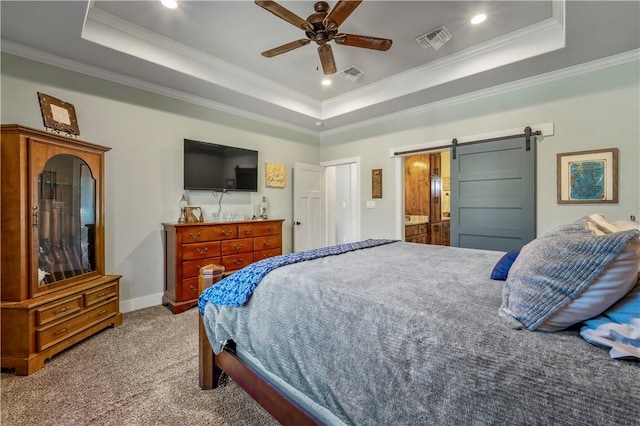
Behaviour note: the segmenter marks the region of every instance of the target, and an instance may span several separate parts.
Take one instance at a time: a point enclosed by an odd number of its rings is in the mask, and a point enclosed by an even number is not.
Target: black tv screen
[[[184,139],[184,189],[189,190],[244,191],[257,192],[258,151],[186,139]]]

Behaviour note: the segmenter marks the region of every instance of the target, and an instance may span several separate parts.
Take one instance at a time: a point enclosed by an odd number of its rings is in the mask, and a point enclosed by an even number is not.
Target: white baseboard
[[[134,299],[120,301],[120,312],[124,313],[129,312],[136,310],[158,305],[162,304],[162,299],[163,293],[159,293],[154,295],[146,296]]]

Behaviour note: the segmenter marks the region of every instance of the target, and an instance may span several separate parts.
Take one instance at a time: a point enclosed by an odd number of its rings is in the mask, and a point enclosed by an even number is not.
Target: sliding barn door
[[[458,145],[455,157],[451,159],[451,245],[461,247],[505,251],[520,247],[535,238],[535,141],[531,141],[529,150],[527,150],[524,136],[516,138]]]

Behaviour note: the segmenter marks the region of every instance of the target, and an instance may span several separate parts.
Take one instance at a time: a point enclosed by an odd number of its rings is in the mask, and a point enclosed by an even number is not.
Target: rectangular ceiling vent
[[[448,41],[452,38],[452,35],[448,29],[444,26],[416,38],[416,41],[425,49],[432,47],[437,50]]]
[[[362,70],[355,66],[350,66],[344,70],[339,73],[340,76],[345,79],[349,80],[353,82],[357,81],[364,73]]]

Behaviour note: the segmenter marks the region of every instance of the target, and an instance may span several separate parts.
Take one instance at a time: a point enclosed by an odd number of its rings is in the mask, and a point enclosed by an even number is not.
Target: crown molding
[[[377,117],[372,119],[360,121],[356,123],[320,132],[321,138],[336,135],[353,131],[377,124],[408,118],[428,112],[458,105],[540,85],[547,83],[629,63],[640,60],[640,48],[630,51],[558,70],[530,77],[462,95],[403,110],[398,112]]]
[[[310,97],[258,75],[219,59],[213,56],[138,26],[124,19],[115,16],[96,7],[94,1],[89,1],[81,35],[83,39],[150,62],[199,79],[306,115],[316,119],[320,119],[321,103]]]
[[[553,0],[552,17],[544,21],[513,32],[441,59],[322,102],[248,71],[148,30],[97,8],[93,0],[88,5],[82,32],[82,38],[194,77],[322,121],[445,83],[564,47],[564,0]]]
[[[366,107],[433,87],[485,71],[560,49],[565,47],[565,33],[564,20],[553,16],[552,18],[471,47],[446,57],[371,84],[325,101],[322,105],[322,119],[328,119]],[[564,4],[565,0],[557,0]]]
[[[268,117],[224,104],[152,83],[78,62],[12,42],[0,39],[0,50],[4,52],[71,71],[94,77],[168,97],[251,120],[279,128],[317,137],[319,132]]]

